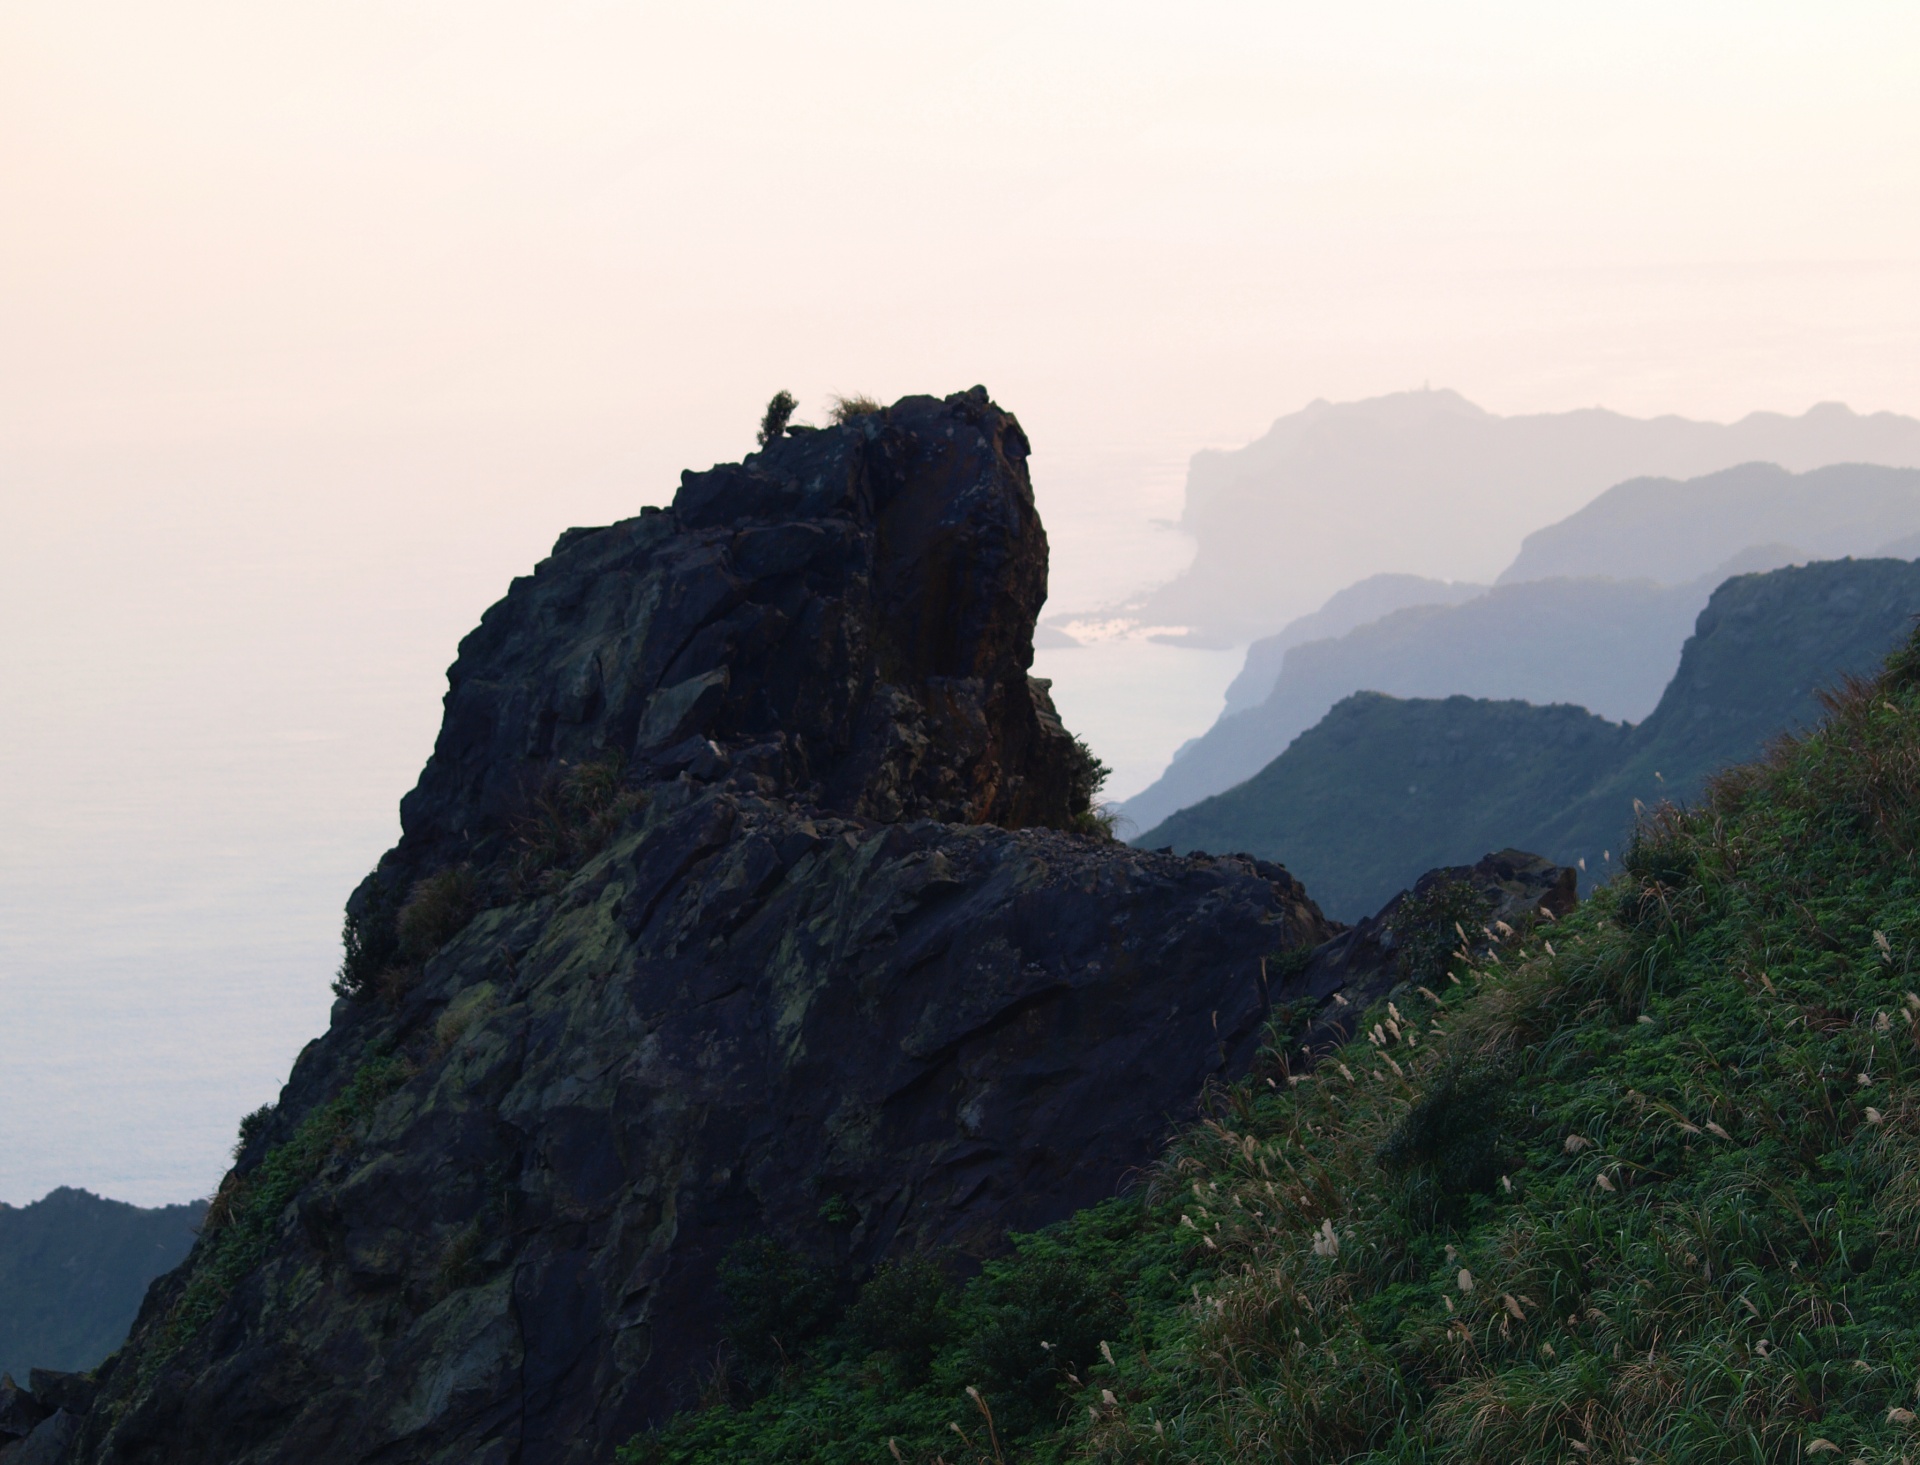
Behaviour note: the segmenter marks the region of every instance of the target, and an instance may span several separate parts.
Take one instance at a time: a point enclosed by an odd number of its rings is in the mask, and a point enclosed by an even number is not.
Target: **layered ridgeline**
[[[1293,955],[1334,931],[1284,869],[1252,861],[1156,857],[1110,841],[1090,817],[1098,770],[1026,674],[1048,566],[1019,425],[977,390],[942,400],[913,397],[825,430],[790,432],[744,463],[686,475],[672,507],[601,529],[570,531],[461,644],[433,757],[402,804],[402,837],[350,900],[340,1000],[269,1114],[250,1123],[189,1261],[151,1290],[127,1346],[107,1364],[73,1459],[91,1462],[585,1462],[691,1401],[726,1367],[724,1281],[746,1275],[774,1305],[835,1312],[887,1260],[936,1255],[972,1265],[1005,1249],[1008,1230],[1046,1224],[1111,1196],[1215,1082],[1249,1065]]]
[[[206,1208],[204,1202],[146,1209],[64,1186],[25,1206],[0,1205],[0,1373],[25,1381],[32,1366],[66,1371],[92,1369],[123,1342],[149,1283],[185,1258]]]
[[[1601,875],[1625,842],[1639,803],[1692,797],[1715,770],[1758,755],[1768,739],[1818,719],[1820,692],[1875,667],[1920,615],[1920,564],[1899,560],[1831,561],[1731,579],[1714,592],[1654,713],[1634,727],[1608,721],[1580,707],[1468,698],[1402,699],[1364,692],[1345,699],[1250,781],[1176,814],[1140,838],[1142,846],[1247,851],[1288,863],[1330,911],[1349,919],[1371,909],[1425,868],[1461,862],[1488,848],[1517,845]]]
[[[1258,441],[1231,452],[1201,452],[1191,462],[1179,528],[1195,542],[1195,559],[1177,579],[1129,603],[1101,611],[1099,619],[1122,617],[1202,645],[1233,646],[1268,634],[1383,567],[1440,580],[1490,581],[1513,561],[1525,535],[1575,512],[1611,486],[1646,476],[1685,480],[1750,463],[1777,464],[1797,473],[1836,464],[1877,464],[1920,469],[1920,420],[1883,413],[1860,417],[1839,404],[1823,404],[1798,417],[1758,412],[1727,426],[1666,417],[1644,421],[1601,410],[1502,417],[1445,390],[1402,393],[1353,403],[1317,402],[1280,420]],[[1744,539],[1698,564],[1701,574],[1755,539]],[[1889,535],[1827,552],[1863,554]],[[1064,610],[1048,619],[1066,624],[1074,618]]]
[[[1677,664],[1682,643],[1714,588],[1732,575],[1843,555],[1897,555],[1920,524],[1920,471],[1849,464],[1796,475],[1770,464],[1753,463],[1686,482],[1640,479],[1617,484],[1567,519],[1531,534],[1493,588],[1380,575],[1344,591],[1319,612],[1252,646],[1215,727],[1183,747],[1158,781],[1119,807],[1135,830],[1146,830],[1175,812],[1253,776],[1345,695],[1365,689],[1403,697],[1466,696],[1572,703],[1612,719],[1637,722],[1650,713]],[[1348,607],[1382,606],[1366,620],[1344,614]]]
[[[1393,907],[1390,961],[1367,929],[1335,943],[1362,968],[1335,1023],[1284,1010],[1254,1070],[1169,1147],[1139,1190],[1035,1235],[965,1286],[928,1267],[885,1271],[839,1320],[791,1349],[777,1370],[626,1448],[632,1465],[1097,1462],[1349,1461],[1356,1465],[1558,1465],[1571,1460],[1715,1465],[1810,1461],[1910,1462],[1920,1448],[1920,1272],[1920,746],[1920,645],[1907,645],[1878,683],[1847,692],[1824,726],[1713,783],[1693,813],[1657,812],[1625,854],[1624,869],[1583,907],[1502,899],[1520,871],[1500,860],[1430,878]],[[773,1310],[739,1308],[738,1329],[768,1352]]]

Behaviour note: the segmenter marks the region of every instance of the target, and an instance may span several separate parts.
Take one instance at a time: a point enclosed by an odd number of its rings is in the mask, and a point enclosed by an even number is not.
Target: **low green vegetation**
[[[1445,952],[1435,983],[1408,984],[1356,1023],[1356,1039],[1303,1073],[1272,1051],[1166,1153],[1146,1186],[1031,1237],[963,1285],[924,1258],[881,1271],[843,1310],[824,1302],[798,1321],[756,1309],[751,1277],[732,1289],[734,1376],[715,1376],[707,1405],[624,1447],[633,1462],[1344,1461],[1873,1462],[1920,1459],[1920,936],[1920,647],[1908,646],[1877,681],[1848,688],[1818,730],[1710,783],[1696,809],[1650,815],[1613,880],[1572,917],[1515,930],[1484,956]],[[793,1294],[793,1277],[763,1264],[760,1281]]]
[[[207,1211],[197,1261],[185,1286],[159,1326],[159,1337],[143,1351],[141,1362],[143,1378],[150,1378],[213,1317],[237,1284],[263,1261],[284,1209],[338,1149],[362,1133],[373,1112],[413,1071],[405,1058],[384,1055],[364,1063],[340,1094],[305,1117],[291,1138],[269,1150],[259,1166],[247,1174],[230,1171]]]

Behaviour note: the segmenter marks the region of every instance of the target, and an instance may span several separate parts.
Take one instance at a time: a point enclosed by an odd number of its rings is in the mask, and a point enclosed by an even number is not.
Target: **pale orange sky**
[[[1920,414],[1920,10],[1909,4],[817,4],[0,0],[0,829],[0,1200],[74,1182],[133,1199],[179,1199],[211,1184],[237,1115],[273,1093],[296,1047],[324,1023],[340,900],[393,834],[393,806],[427,753],[456,640],[565,525],[609,520],[671,496],[681,469],[740,456],[769,394],[786,386],[815,414],[833,390],[887,396],[984,384],[1025,423],[1054,552],[1054,610],[1097,605],[1178,567],[1182,544],[1167,530],[1193,450],[1240,445],[1313,398],[1351,399],[1433,383],[1501,413],[1592,406],[1717,418],[1828,401]],[[1096,653],[1059,653],[1062,708],[1135,776],[1211,719],[1229,662],[1160,647],[1157,708]]]

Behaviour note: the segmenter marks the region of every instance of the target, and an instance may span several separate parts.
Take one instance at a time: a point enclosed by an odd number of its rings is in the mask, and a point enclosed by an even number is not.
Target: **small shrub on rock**
[[[443,870],[416,883],[396,917],[396,930],[401,955],[410,962],[425,962],[469,923],[478,910],[478,886],[472,867],[464,863]]]
[[[775,394],[766,408],[757,436],[759,444],[763,449],[778,440],[784,433],[798,403],[791,393],[783,389]]]
[[[545,892],[604,848],[628,817],[646,805],[646,793],[625,784],[622,759],[611,757],[561,768],[546,780],[515,827],[507,883],[514,898]]]

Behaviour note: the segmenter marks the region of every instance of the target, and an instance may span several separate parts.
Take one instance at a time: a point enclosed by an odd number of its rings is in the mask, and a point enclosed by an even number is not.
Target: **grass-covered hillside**
[[[1893,560],[1826,562],[1730,579],[1714,592],[1681,654],[1680,664],[1654,712],[1633,729],[1607,723],[1577,707],[1360,696],[1343,702],[1250,780],[1170,817],[1136,839],[1141,846],[1251,853],[1279,861],[1304,880],[1324,909],[1346,921],[1371,913],[1428,867],[1470,862],[1489,849],[1512,845],[1603,874],[1634,823],[1634,805],[1692,797],[1714,770],[1758,755],[1771,736],[1811,724],[1819,715],[1818,690],[1872,670],[1907,633],[1920,606],[1920,563]]]
[[[1391,1001],[1358,1017],[1359,1038],[1306,1069],[1282,1018],[1273,1048],[1129,1195],[1035,1237],[961,1287],[932,1260],[906,1261],[849,1294],[826,1258],[802,1259],[770,1238],[735,1255],[729,1275],[733,1346],[714,1371],[708,1407],[628,1446],[623,1458],[648,1461],[1319,1461],[1898,1462],[1920,1457],[1920,648],[1908,645],[1878,681],[1848,690],[1819,729],[1713,781],[1697,809],[1656,813],[1627,852],[1624,871],[1568,919],[1482,933],[1463,921],[1447,944],[1405,943],[1412,965]]]

